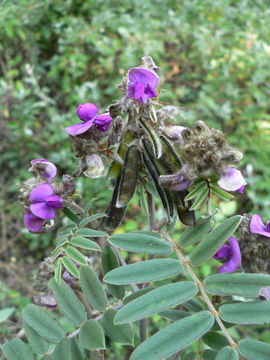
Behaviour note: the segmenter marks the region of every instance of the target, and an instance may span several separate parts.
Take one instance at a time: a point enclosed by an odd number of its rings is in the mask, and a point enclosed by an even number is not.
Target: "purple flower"
[[[163,175],[159,176],[159,182],[162,186],[167,188],[173,191],[181,191],[185,190],[189,187],[190,183],[190,181],[184,177],[182,173],[180,173],[182,172],[170,175]]]
[[[225,244],[221,246],[217,252],[214,256],[215,259],[223,261],[226,261],[224,265],[223,266],[219,268],[218,272],[221,273],[233,272],[241,268],[241,254],[239,246],[237,241],[235,237],[230,237],[228,240],[230,244],[230,245]]]
[[[35,159],[31,161],[31,163],[32,167],[29,170],[36,173],[44,180],[50,182],[54,179],[57,173],[57,169],[55,165],[47,160],[48,159]]]
[[[239,170],[231,167],[228,167],[226,173],[222,175],[218,181],[218,185],[223,189],[227,191],[236,191],[242,193],[243,193],[245,187],[247,183]]]
[[[84,104],[80,104],[77,109],[77,116],[84,122],[77,124],[73,125],[66,128],[65,129],[70,135],[75,136],[83,133],[87,131],[95,125],[98,129],[105,132],[109,129],[112,121],[112,119],[108,113],[104,114],[98,116],[98,109],[96,105],[91,103],[86,103]]]
[[[172,140],[179,141],[183,141],[182,138],[182,133],[186,128],[182,126],[181,126],[173,125],[175,126],[170,126],[166,127],[166,130],[165,130],[167,134]]]
[[[132,98],[144,104],[146,104],[149,98],[158,97],[154,89],[158,86],[159,77],[153,72],[149,70],[142,68],[137,68],[133,68],[128,71],[128,83],[126,95],[128,98]]]
[[[52,185],[48,183],[44,183],[39,185],[32,190],[29,196],[30,207],[27,211],[24,216],[24,225],[32,232],[40,232],[47,221],[53,219],[56,215],[58,209],[62,208],[63,203],[63,199],[57,195],[55,195],[55,191]]]
[[[253,233],[265,236],[270,238],[270,221],[269,219],[266,225],[263,224],[260,214],[254,214],[251,219],[250,224],[250,229],[251,233]]]
[[[266,288],[261,288],[259,293],[259,297],[264,299],[266,300],[270,300],[270,287],[264,287]]]

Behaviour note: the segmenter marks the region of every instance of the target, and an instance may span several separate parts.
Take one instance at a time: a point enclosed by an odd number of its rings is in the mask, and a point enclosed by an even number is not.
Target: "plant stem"
[[[237,344],[233,339],[227,329],[224,325],[219,315],[219,313],[215,308],[210,299],[204,288],[203,283],[201,282],[193,271],[188,260],[185,257],[181,250],[180,246],[175,242],[167,235],[168,240],[170,241],[176,252],[176,254],[179,259],[198,287],[202,296],[210,311],[214,317],[218,324],[221,330],[223,331],[224,335],[227,339],[232,348],[236,348]]]
[[[146,193],[147,197],[148,210],[149,216],[149,230],[151,231],[155,231],[156,229],[155,207],[153,195],[147,191]],[[143,319],[139,321],[140,335],[140,341],[142,342],[146,340],[147,336],[147,319]],[[142,288],[148,287],[150,283],[143,283]],[[155,255],[151,255],[147,258],[149,259],[153,259]]]

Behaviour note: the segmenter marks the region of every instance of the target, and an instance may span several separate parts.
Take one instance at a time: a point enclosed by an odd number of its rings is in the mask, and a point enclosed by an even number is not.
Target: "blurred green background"
[[[82,102],[94,102],[103,110],[121,94],[115,87],[128,68],[139,65],[142,55],[151,55],[160,67],[161,87],[160,102],[183,107],[185,120],[178,118],[178,123],[188,125],[197,119],[202,119],[227,133],[230,143],[243,151],[242,170],[249,184],[245,195],[231,205],[222,205],[225,213],[260,212],[266,221],[270,216],[269,208],[270,108],[270,11],[269,2],[262,0],[96,0],[1,0],[0,5],[0,140],[1,159],[0,216],[1,221],[0,258],[0,305],[21,308],[28,302],[32,294],[31,287],[27,282],[35,264],[49,252],[54,237],[53,233],[41,236],[28,233],[22,226],[22,212],[17,201],[18,185],[30,176],[27,171],[31,159],[41,157],[47,158],[58,166],[60,175],[71,172],[77,164],[67,135],[63,128],[76,122],[76,106]],[[110,194],[105,180],[80,180],[77,185],[81,198],[101,197],[96,204],[97,210],[104,210]],[[130,207],[125,229],[129,231],[138,227],[133,215],[139,211],[136,199]],[[14,317],[9,327],[3,327],[2,337],[7,337],[19,331],[20,326]],[[138,223],[144,223],[144,218],[137,214]]]

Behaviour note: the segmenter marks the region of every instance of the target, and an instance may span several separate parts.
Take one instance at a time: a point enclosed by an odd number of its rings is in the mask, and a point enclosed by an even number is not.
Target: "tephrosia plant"
[[[64,175],[60,184],[57,179],[57,168],[47,159],[32,159],[30,171],[35,175],[22,185],[20,196],[24,210],[24,223],[30,232],[46,232],[52,229],[61,210],[69,219],[56,238],[56,247],[41,265],[34,286],[39,293],[34,300],[35,304],[27,305],[22,314],[24,325],[24,339],[14,339],[3,346],[3,352],[9,360],[59,360],[110,359],[153,360],[170,359],[263,360],[270,359],[270,345],[256,340],[240,338],[246,333],[243,326],[270,324],[270,305],[269,246],[270,224],[265,225],[259,215],[235,215],[222,221],[219,210],[212,211],[218,199],[228,201],[244,191],[246,182],[237,166],[242,157],[242,153],[229,145],[221,131],[209,127],[201,119],[188,128],[175,123],[180,110],[173,106],[163,106],[159,99],[159,83],[158,68],[150,57],[143,57],[142,66],[131,68],[118,87],[123,93],[122,98],[109,106],[106,114],[100,114],[96,105],[91,103],[80,104],[77,110],[78,122],[65,129],[70,135],[79,164],[72,176]],[[79,175],[94,178],[107,175],[112,187],[112,199],[103,213],[93,213],[93,200],[89,200],[83,209],[74,202],[75,180]],[[140,211],[149,218],[149,229],[119,234],[116,230],[125,218],[125,210],[136,191],[140,202]],[[223,263],[216,274],[201,279],[197,268],[214,258]],[[171,234],[178,221],[185,225],[182,234],[172,239]],[[139,254],[132,263],[124,261],[123,252]],[[59,320],[69,319],[69,327],[60,325]],[[240,332],[235,331],[240,324]]]

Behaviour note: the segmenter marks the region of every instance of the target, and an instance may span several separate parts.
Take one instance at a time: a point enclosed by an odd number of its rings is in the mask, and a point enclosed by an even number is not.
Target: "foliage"
[[[159,359],[191,359],[196,357],[237,360],[241,355],[249,360],[263,360],[270,356],[269,345],[256,339],[267,341],[264,336],[251,340],[242,340],[242,324],[264,325],[269,323],[269,301],[258,300],[260,289],[270,285],[269,275],[244,273],[207,275],[203,284],[198,278],[209,266],[209,261],[216,252],[237,229],[243,218],[237,215],[225,219],[226,213],[212,214],[208,206],[207,217],[202,209],[207,199],[215,204],[233,199],[232,195],[220,189],[215,178],[200,179],[181,201],[159,184],[159,175],[163,174],[164,153],[177,160],[178,155],[155,130],[156,112],[150,104],[148,122],[142,117],[138,122],[145,135],[139,151],[137,143],[125,141],[124,147],[117,149],[124,166],[112,166],[109,173],[118,176],[118,181],[112,181],[117,196],[111,202],[117,208],[125,208],[130,201],[139,182],[133,204],[141,203],[140,214],[119,229],[111,223],[110,208],[103,212],[111,193],[107,180],[78,179],[78,191],[72,198],[85,208],[82,214],[77,214],[65,207],[62,223],[43,237],[43,244],[37,244],[35,236],[23,232],[22,244],[30,240],[30,248],[39,250],[38,258],[53,244],[57,247],[51,254],[55,273],[48,285],[57,302],[57,311],[48,311],[30,303],[22,313],[25,334],[24,339],[14,339],[3,346],[3,353],[8,359],[69,360],[95,358],[103,358],[106,347],[108,358]],[[199,117],[228,133],[230,141],[244,152],[245,175],[250,185],[245,196],[232,201],[242,212],[260,208],[265,214],[269,203],[267,180],[270,174],[266,164],[269,156],[268,95],[268,32],[269,9],[265,4],[246,0],[239,1],[221,0],[214,2],[197,0],[176,2],[166,0],[105,2],[101,1],[55,1],[19,0],[2,3],[0,37],[2,76],[0,83],[0,102],[3,121],[1,166],[3,170],[2,200],[11,199],[4,211],[4,238],[1,246],[4,250],[13,225],[17,222],[16,183],[27,178],[25,166],[32,158],[46,157],[57,164],[60,174],[72,172],[77,164],[62,128],[74,123],[75,105],[89,100],[104,108],[116,98],[115,85],[127,69],[137,64],[142,55],[150,53],[162,69],[161,76],[166,82],[159,96],[162,104],[170,102],[186,107],[184,119],[178,119],[178,124],[189,126]],[[156,219],[165,221],[159,233],[150,224],[150,231],[139,231],[145,224],[144,213],[153,216],[155,206],[165,211],[167,221],[160,210],[156,212]],[[182,233],[183,225],[175,227],[181,231],[180,241],[174,241],[170,235],[176,222],[175,207],[180,219],[188,226]],[[6,307],[0,313],[4,322],[12,315],[13,308]],[[137,175],[142,153],[143,175],[149,181],[142,181]],[[99,192],[103,194],[96,202],[87,204],[83,198],[94,198]],[[61,278],[68,271],[71,283]],[[127,167],[135,159],[138,167]],[[183,205],[189,202],[191,206],[183,212]],[[198,216],[194,225],[194,210]],[[6,227],[6,217],[11,226]],[[17,229],[15,237],[22,233]],[[150,325],[146,334],[147,320]]]

